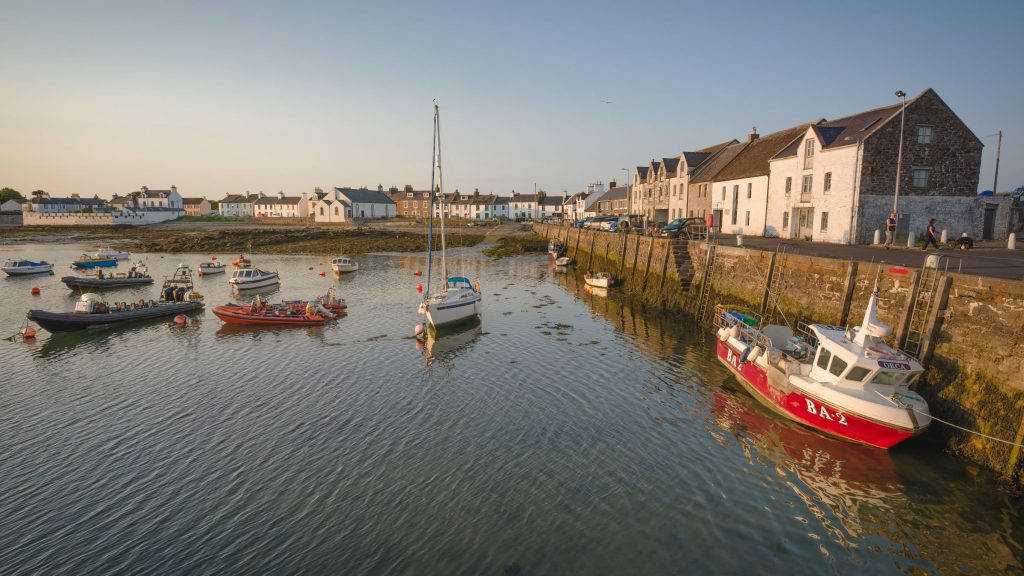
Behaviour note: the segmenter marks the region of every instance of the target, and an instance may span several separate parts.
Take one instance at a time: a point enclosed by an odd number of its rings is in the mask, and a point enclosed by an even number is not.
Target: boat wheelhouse
[[[357,262],[348,257],[340,256],[331,260],[331,266],[333,271],[338,274],[356,272],[359,267]]]
[[[780,414],[823,432],[849,440],[886,449],[925,431],[932,421],[926,401],[909,388],[925,370],[917,360],[883,342],[893,331],[876,318],[877,298],[872,294],[861,326],[848,328],[818,324],[807,325],[798,335],[787,326],[771,325],[761,327],[759,317],[718,307],[716,313],[718,357],[756,398]]]

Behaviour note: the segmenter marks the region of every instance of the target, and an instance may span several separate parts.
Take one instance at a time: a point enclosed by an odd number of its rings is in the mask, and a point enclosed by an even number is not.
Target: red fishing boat
[[[845,439],[881,448],[889,448],[926,430],[932,421],[926,401],[909,388],[923,372],[923,367],[913,358],[891,347],[883,341],[893,330],[876,318],[877,297],[872,293],[862,324],[851,328],[814,324],[805,327],[799,335],[787,326],[774,325],[762,326],[759,318],[718,307],[716,311],[718,357],[754,397],[778,413],[819,431]]]

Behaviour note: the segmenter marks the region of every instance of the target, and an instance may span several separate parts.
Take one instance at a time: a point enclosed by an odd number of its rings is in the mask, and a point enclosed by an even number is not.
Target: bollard
[[[945,245],[947,243],[948,237],[947,231],[948,230],[944,229],[941,231],[940,238],[940,243],[941,245]]]
[[[873,237],[873,245],[877,245],[881,244],[881,232],[879,229],[875,229]]]
[[[1008,249],[1013,250],[1016,248],[1016,234],[1012,232],[1009,236],[1008,241],[1008,246],[1007,244]]]
[[[908,231],[907,247],[912,249],[915,245],[915,240],[914,235],[912,231]]]
[[[737,234],[736,239],[736,245],[739,246],[743,246],[743,234]]]

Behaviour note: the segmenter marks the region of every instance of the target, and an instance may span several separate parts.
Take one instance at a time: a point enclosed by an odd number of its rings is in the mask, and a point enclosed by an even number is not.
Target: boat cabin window
[[[870,373],[870,370],[864,367],[860,366],[855,366],[854,368],[850,369],[845,378],[852,381],[858,382],[862,382],[866,376]]]
[[[849,364],[841,358],[837,356],[833,358],[829,371],[831,374],[838,377],[845,371]]]
[[[827,349],[823,348],[819,348],[819,350],[817,362],[817,366],[822,369],[827,369],[831,358],[831,353]]]
[[[871,381],[872,384],[887,385],[901,385],[909,374],[902,372],[878,371]]]

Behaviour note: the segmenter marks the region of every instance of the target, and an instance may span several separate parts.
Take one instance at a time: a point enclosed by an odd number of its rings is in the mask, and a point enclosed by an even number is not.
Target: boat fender
[[[728,339],[729,335],[728,328],[722,327],[717,331],[717,335],[720,341],[724,342]]]
[[[480,285],[479,281],[474,281],[472,284],[473,289],[478,292],[480,292]]]
[[[732,338],[738,338],[740,334],[740,329],[737,325],[733,325],[729,330],[729,336]]]
[[[762,348],[760,346],[756,346],[751,349],[749,354],[747,355],[746,362],[754,362],[760,357],[763,352]]]
[[[748,352],[749,348],[747,344],[740,340],[735,338],[731,337],[727,339],[726,344],[736,352],[741,358],[745,358]]]
[[[749,357],[752,350],[748,347],[743,350],[740,356],[739,360],[741,364],[744,363],[748,362]]]

